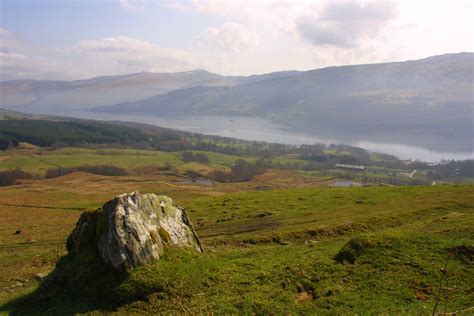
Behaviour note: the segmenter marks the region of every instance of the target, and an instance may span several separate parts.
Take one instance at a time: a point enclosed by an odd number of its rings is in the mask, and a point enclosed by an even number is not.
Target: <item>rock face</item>
[[[68,252],[73,253],[93,249],[99,253],[103,261],[119,271],[127,270],[136,266],[152,262],[159,259],[164,249],[168,247],[188,247],[203,252],[203,249],[190,221],[183,208],[174,205],[172,199],[166,196],[158,196],[154,194],[142,194],[138,192],[123,194],[104,204],[102,208],[92,212],[86,212],[82,214],[74,230],[68,238],[67,244]]]

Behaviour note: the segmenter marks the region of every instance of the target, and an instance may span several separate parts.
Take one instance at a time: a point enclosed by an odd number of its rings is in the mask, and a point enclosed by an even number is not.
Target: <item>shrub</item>
[[[0,186],[7,186],[16,184],[17,180],[20,179],[29,179],[34,178],[34,175],[30,174],[31,173],[26,172],[19,168],[15,168],[17,169],[0,172]]]
[[[239,159],[231,166],[231,172],[215,171],[210,174],[210,178],[216,181],[221,182],[241,182],[248,181],[252,180],[255,175],[261,174],[264,170],[260,163],[256,164]]]
[[[199,178],[203,176],[200,173],[193,170],[187,170],[185,173],[185,175],[193,181],[195,181]]]
[[[183,161],[184,162],[197,162],[205,164],[207,164],[209,163],[209,159],[207,155],[202,153],[198,153],[188,152],[186,151],[181,153],[181,158]]]
[[[355,237],[350,240],[341,249],[336,256],[335,259],[338,263],[348,262],[353,264],[359,256],[366,252],[367,249],[373,247],[373,245],[368,239],[359,237]]]
[[[78,171],[86,172],[99,175],[112,176],[123,176],[129,173],[124,169],[116,166],[110,165],[85,165],[85,166],[66,168],[62,167],[58,168],[52,168],[47,170],[45,177],[48,178],[53,178],[62,176]]]
[[[6,150],[10,148],[11,147],[18,147],[19,145],[19,144],[18,140],[12,137],[4,136],[0,134],[0,150]]]

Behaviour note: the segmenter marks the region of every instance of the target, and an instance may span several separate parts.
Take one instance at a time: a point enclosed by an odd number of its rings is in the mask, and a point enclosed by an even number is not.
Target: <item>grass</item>
[[[68,168],[89,165],[113,165],[127,170],[133,174],[149,174],[158,172],[166,166],[171,166],[174,172],[181,173],[191,170],[207,175],[217,170],[228,171],[231,165],[238,159],[243,159],[250,162],[255,162],[259,158],[250,156],[238,156],[206,151],[192,151],[206,154],[210,162],[206,164],[198,163],[184,163],[181,159],[181,152],[167,152],[148,150],[124,149],[98,149],[69,147],[56,149],[48,148],[35,148],[23,143],[23,148],[0,152],[0,171],[9,170],[17,168],[42,176],[50,168],[64,167]],[[319,171],[300,171],[308,176],[319,178],[331,176],[335,177],[364,178],[376,181],[388,182],[391,173],[399,174],[397,170],[392,170],[381,167],[372,167],[366,172],[361,172],[338,169],[331,169]],[[276,164],[305,164],[309,161],[299,159],[299,155],[289,154],[271,158],[272,162]],[[406,176],[398,176],[403,183],[407,183],[412,179]],[[335,150],[328,150],[328,153],[335,154]],[[417,180],[420,174],[416,176]]]
[[[150,174],[110,177],[80,173],[44,180],[22,180],[20,185],[0,188],[0,312],[16,314],[41,313],[61,314],[115,312],[126,314],[143,313],[291,314],[295,313],[342,314],[429,314],[439,293],[440,270],[448,259],[447,285],[441,292],[440,312],[445,309],[444,301],[448,302],[447,311],[467,309],[474,303],[474,253],[474,185],[458,185],[340,188],[324,186],[331,177],[316,178],[286,171],[270,170],[249,182],[218,184],[207,186],[180,184],[177,177],[165,174]],[[126,275],[116,276],[100,263],[93,252],[76,259],[65,254],[64,242],[82,212],[95,209],[119,193],[136,191],[169,195],[186,209],[205,248],[205,254],[176,250],[167,251],[160,261],[152,265],[135,269]],[[90,164],[112,164],[128,169],[163,165],[169,161],[177,171],[196,170],[204,172],[227,167],[240,157],[209,152],[210,164],[182,163],[179,154],[143,150],[66,148],[54,150],[41,150],[32,148],[0,153],[0,170],[21,167],[28,171],[40,173],[51,167],[48,163],[69,167]],[[51,273],[42,283],[37,280],[37,273]],[[288,162],[298,158],[283,155],[276,160]]]
[[[21,149],[11,150],[5,153],[0,153],[0,171],[14,169],[18,167],[26,171],[42,175],[47,169],[54,168],[58,166],[65,167],[78,167],[86,164],[93,165],[112,165],[131,170],[136,170],[145,167],[155,167],[162,168],[168,163],[180,172],[188,170],[193,170],[206,173],[216,170],[227,170],[234,161],[242,158],[249,161],[253,161],[257,158],[247,157],[241,157],[211,152],[201,152],[209,156],[209,164],[189,163],[185,163],[180,159],[181,152],[167,152],[146,150],[124,149],[98,149],[76,148],[62,148],[58,149]]]
[[[1,169],[6,170],[18,167],[30,172],[42,174],[48,169],[55,166],[70,167],[77,167],[87,164],[91,165],[104,164],[113,165],[124,168],[148,166],[152,166],[163,167],[167,161],[174,164],[179,164],[179,155],[175,153],[169,153],[154,151],[123,149],[100,149],[102,150],[79,148],[65,148],[53,150],[39,150],[26,154],[20,150],[10,151],[12,156],[8,159],[2,161]]]
[[[193,211],[192,216],[201,236],[221,237],[227,241],[253,239],[264,241],[274,238],[293,238],[332,234],[342,231],[349,233],[355,230],[363,231],[386,226],[402,224],[417,218],[428,220],[443,213],[448,214],[455,210],[465,211],[472,216],[474,190],[472,186],[428,186],[426,187],[395,187],[391,188],[381,187],[349,188],[301,188],[260,192],[247,192],[215,197],[205,197],[182,202],[186,207]]]
[[[238,313],[247,314],[318,313],[322,314],[413,313],[425,314],[431,310],[437,289],[439,270],[445,259],[449,242],[444,239],[400,231],[363,235],[356,240],[366,240],[363,251],[358,255],[354,264],[340,263],[334,259],[347,245],[344,238],[322,240],[317,244],[271,245],[232,248],[224,247],[205,255],[176,250],[168,251],[160,261],[152,265],[133,270],[119,282],[101,273],[99,283],[89,275],[94,271],[75,269],[73,287],[68,292],[48,284],[46,289],[16,303],[14,311],[20,313],[39,311],[62,314],[98,310],[125,313],[216,313],[221,314]],[[470,306],[474,297],[472,293],[472,270],[462,259],[453,257],[450,264],[449,284],[453,290],[449,294],[449,310],[462,309]],[[85,280],[89,281],[86,294],[78,284],[82,284]]]

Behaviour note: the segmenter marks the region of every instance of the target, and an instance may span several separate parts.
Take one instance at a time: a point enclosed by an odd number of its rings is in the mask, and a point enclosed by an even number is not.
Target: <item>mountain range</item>
[[[443,150],[464,151],[473,151],[474,83],[474,53],[458,53],[430,57],[413,61],[331,67],[307,71],[290,71],[250,76],[223,76],[200,70],[176,73],[141,73],[117,76],[108,76],[76,81],[58,81],[28,80],[6,81],[0,83],[0,107],[28,112],[49,113],[83,110],[96,113],[126,114],[168,117],[206,115],[247,116],[269,119],[285,125],[294,130],[350,141],[365,139],[376,141],[417,145],[423,144],[430,148],[443,142]]]

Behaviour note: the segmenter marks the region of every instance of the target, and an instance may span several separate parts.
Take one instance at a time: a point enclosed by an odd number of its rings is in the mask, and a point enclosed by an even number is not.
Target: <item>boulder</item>
[[[82,251],[93,250],[99,254],[104,263],[108,264],[118,271],[123,271],[141,265],[146,264],[159,259],[165,248],[172,247],[180,247],[191,248],[203,253],[202,246],[184,209],[174,204],[173,200],[167,196],[151,194],[142,194],[138,192],[119,195],[94,212],[83,212],[75,228],[67,240],[67,248],[70,254],[78,253]]]

